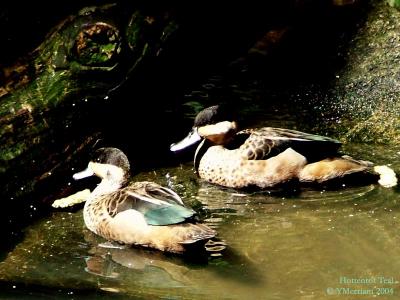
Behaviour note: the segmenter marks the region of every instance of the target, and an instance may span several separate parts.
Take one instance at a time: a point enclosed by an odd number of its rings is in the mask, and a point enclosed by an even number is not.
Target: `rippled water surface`
[[[196,208],[207,223],[218,230],[220,239],[226,241],[227,247],[221,254],[194,261],[150,251],[137,249],[113,249],[101,247],[103,241],[84,228],[81,208],[74,211],[54,211],[47,217],[39,220],[24,229],[22,240],[6,254],[0,264],[0,278],[7,298],[17,298],[22,295],[34,298],[49,295],[72,299],[81,296],[105,298],[120,296],[124,298],[203,299],[207,297],[217,299],[319,299],[328,294],[330,288],[368,288],[381,287],[392,288],[395,294],[394,299],[399,295],[400,241],[398,230],[400,223],[399,189],[387,189],[374,185],[348,188],[332,191],[304,189],[295,195],[263,192],[249,194],[227,189],[222,189],[197,180],[193,173],[191,163],[137,175],[134,180],[152,180],[169,185],[184,196],[186,203]],[[377,282],[373,284],[346,284],[339,282],[345,278],[375,278]],[[380,284],[377,279],[381,276],[394,279],[394,283]],[[400,153],[379,153],[378,160],[392,154],[395,159]],[[336,296],[341,299],[351,299],[351,296]],[[362,154],[361,145],[355,148]]]

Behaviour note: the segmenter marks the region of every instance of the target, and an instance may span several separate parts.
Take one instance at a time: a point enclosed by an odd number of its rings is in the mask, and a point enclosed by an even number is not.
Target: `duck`
[[[99,177],[101,181],[86,199],[83,210],[84,223],[89,230],[111,242],[121,244],[151,248],[166,252],[181,254],[193,249],[200,249],[209,240],[216,236],[216,231],[197,221],[195,211],[185,206],[180,196],[171,189],[150,181],[129,182],[130,166],[128,158],[120,149],[111,147],[98,148],[93,154],[86,169],[73,175],[74,180],[79,180],[93,175]]]
[[[200,142],[195,152],[194,159],[194,166],[196,174],[207,182],[229,188],[246,188],[250,187],[263,188],[272,188],[294,182],[316,186],[335,184],[345,185],[345,182],[361,184],[366,183],[376,182],[385,187],[392,187],[397,185],[397,175],[389,166],[375,166],[372,162],[355,159],[347,155],[341,155],[339,151],[342,144],[339,140],[323,136],[290,129],[270,127],[252,128],[239,130],[237,122],[223,105],[215,105],[201,110],[194,119],[194,124],[188,135],[180,141],[170,145],[171,152],[178,152]]]

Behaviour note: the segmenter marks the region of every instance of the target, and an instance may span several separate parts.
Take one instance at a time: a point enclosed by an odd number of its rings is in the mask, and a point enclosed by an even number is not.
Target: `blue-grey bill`
[[[94,175],[94,172],[89,168],[86,169],[80,172],[74,174],[73,177],[74,180],[78,180],[89,177]]]
[[[196,143],[201,140],[201,138],[197,132],[196,128],[193,128],[187,136],[182,140],[176,143],[175,143],[170,146],[170,150],[174,152],[181,150],[190,146]]]

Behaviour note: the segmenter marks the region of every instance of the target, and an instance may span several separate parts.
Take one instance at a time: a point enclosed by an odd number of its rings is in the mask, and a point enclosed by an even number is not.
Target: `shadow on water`
[[[48,187],[38,186],[37,192],[24,197],[15,199],[10,198],[3,210],[0,211],[0,239],[4,241],[0,244],[0,261],[19,243],[25,239],[24,229],[31,224],[39,221],[44,218],[49,218],[54,210],[50,205],[55,199],[65,197],[85,188],[89,188],[93,189],[98,182],[97,178],[90,178],[80,181],[72,181],[72,171],[71,174],[71,179],[66,178],[61,184],[59,178],[52,178],[58,182],[53,185],[57,187],[63,186],[61,190],[54,190],[51,185],[51,182],[45,182],[49,185]],[[78,205],[64,209],[65,211],[74,212],[82,209],[82,205]]]
[[[145,299],[145,297],[118,294],[111,292],[103,291],[96,288],[82,288],[78,290],[76,289],[57,287],[58,288],[53,288],[46,285],[35,284],[31,284],[23,282],[4,282],[0,280],[0,288],[1,290],[0,299],[9,299],[7,300],[27,299],[31,300],[38,299],[94,299],[92,298],[101,299],[118,299]]]

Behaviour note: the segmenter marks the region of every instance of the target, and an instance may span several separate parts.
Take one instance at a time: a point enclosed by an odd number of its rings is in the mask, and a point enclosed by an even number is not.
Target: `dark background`
[[[172,44],[156,59],[148,62],[131,77],[113,96],[117,99],[112,107],[103,116],[104,146],[114,146],[122,148],[135,163],[138,169],[149,168],[168,162],[175,164],[175,157],[168,150],[170,143],[182,137],[193,122],[182,115],[181,105],[186,92],[196,88],[212,74],[218,73],[228,77],[230,72],[239,72],[234,68],[226,68],[231,62],[245,56],[247,62],[272,89],[274,93],[294,91],[300,86],[315,85],[328,87],[337,69],[345,64],[346,45],[365,18],[368,11],[368,1],[357,1],[353,4],[345,6],[335,6],[332,1],[308,0],[275,0],[273,1],[241,1],[237,2],[195,1],[167,1],[162,4],[152,1],[141,1],[135,2],[138,7],[149,10],[166,8],[173,11],[179,24],[179,31]],[[112,2],[122,6],[131,5],[133,1],[85,1],[63,1],[52,3],[41,1],[5,1],[0,4],[0,35],[2,39],[0,50],[0,66],[11,65],[14,61],[30,52],[42,42],[48,32],[68,15],[75,14],[84,6],[99,5]],[[269,30],[286,28],[287,32],[276,48],[266,56],[258,55],[250,57],[247,51]],[[290,101],[289,98],[282,97],[282,101]],[[227,99],[234,104],[234,99]],[[191,152],[186,159],[191,158]]]

